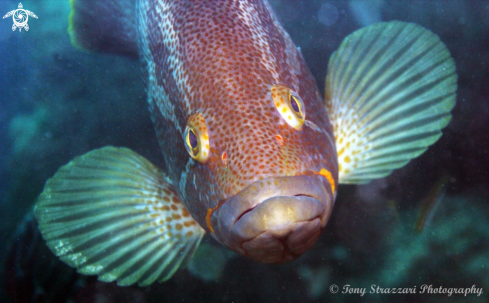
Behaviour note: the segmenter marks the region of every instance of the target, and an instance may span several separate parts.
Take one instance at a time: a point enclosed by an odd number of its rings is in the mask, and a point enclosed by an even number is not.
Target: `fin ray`
[[[347,100],[352,100],[352,104],[353,106],[357,103],[361,102],[362,100],[353,96],[354,95],[362,95],[362,88],[367,88],[368,81],[375,78],[371,76],[369,78],[368,73],[370,72],[367,67],[372,64],[374,64],[379,61],[386,52],[390,49],[393,42],[396,38],[396,34],[394,33],[388,42],[386,47],[379,47],[378,44],[383,44],[382,37],[383,31],[379,31],[379,33],[372,37],[371,42],[366,49],[360,51],[357,53],[367,53],[366,58],[370,59],[366,60],[359,56],[355,57],[357,58],[358,66],[352,63],[351,69],[359,68],[357,69],[361,72],[355,73],[354,71],[352,74],[352,84],[346,83],[345,84],[348,88],[346,91],[346,95],[342,95],[341,97]],[[364,105],[367,103],[363,103]]]
[[[117,281],[119,285],[129,285],[133,284],[148,285],[157,280],[161,281],[170,278],[180,266],[190,258],[205,232],[190,215],[179,199],[168,178],[144,158],[125,148],[105,147],[76,158],[58,170],[54,177],[47,182],[45,188],[38,201],[35,211],[39,224],[39,228],[49,248],[66,263],[75,268],[81,273],[90,275],[97,274],[102,281]]]
[[[410,159],[420,155],[441,136],[441,131],[451,120],[451,111],[455,104],[457,81],[454,62],[445,46],[435,34],[415,24],[394,21],[375,24],[357,31],[346,38],[330,60],[326,82],[326,104],[335,135],[339,166],[339,183],[365,183],[375,178],[383,177],[408,163]]]

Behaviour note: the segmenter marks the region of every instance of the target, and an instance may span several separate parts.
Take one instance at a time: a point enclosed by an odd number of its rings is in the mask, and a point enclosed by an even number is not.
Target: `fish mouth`
[[[287,177],[273,177],[257,181],[249,185],[236,195],[225,201],[213,214],[211,219],[216,238],[229,248],[241,254],[263,263],[284,263],[294,260],[310,248],[316,241],[329,218],[333,207],[333,195],[324,177],[315,175],[302,175]]]

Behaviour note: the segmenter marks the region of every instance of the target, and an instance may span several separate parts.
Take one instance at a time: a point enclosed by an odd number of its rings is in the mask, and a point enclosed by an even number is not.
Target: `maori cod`
[[[77,157],[57,171],[47,183],[36,204],[35,213],[43,237],[54,254],[83,274],[96,275],[103,281],[116,281],[120,285],[138,284],[142,286],[169,279],[177,269],[188,262],[205,232],[232,251],[264,263],[285,263],[297,258],[313,246],[327,223],[333,209],[338,184],[360,184],[386,176],[421,154],[441,136],[441,130],[449,123],[456,98],[457,78],[454,61],[446,47],[434,33],[418,25],[396,21],[373,24],[347,36],[329,60],[324,100],[300,52],[282,26],[269,4],[262,0],[144,0],[102,1],[72,0],[69,31],[74,45],[86,50],[117,54],[137,58],[142,62],[149,106],[156,133],[167,168],[165,173],[128,148],[105,147]]]

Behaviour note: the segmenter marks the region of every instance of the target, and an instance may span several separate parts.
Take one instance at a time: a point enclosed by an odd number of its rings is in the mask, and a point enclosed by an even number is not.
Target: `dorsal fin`
[[[136,31],[136,7],[135,0],[102,1],[80,0],[70,0],[71,8],[68,31],[73,45],[85,50],[115,54],[126,56],[137,59],[138,57],[138,51]]]

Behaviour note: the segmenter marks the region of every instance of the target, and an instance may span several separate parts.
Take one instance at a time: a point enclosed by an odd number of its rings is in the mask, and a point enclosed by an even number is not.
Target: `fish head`
[[[224,94],[225,100],[218,102],[209,102],[207,109],[189,116],[183,139],[189,153],[196,160],[188,169],[184,191],[190,200],[200,201],[199,205],[206,205],[195,209],[201,224],[219,241],[234,251],[263,263],[284,263],[295,259],[309,249],[315,242],[328,221],[333,207],[337,177],[334,146],[327,124],[314,113],[320,112],[315,97],[315,90],[311,89],[312,93],[299,93],[282,84],[257,86],[261,89],[231,96]],[[219,100],[217,96],[212,96],[211,100]]]
[[[169,176],[177,186],[182,200],[192,217],[208,232],[220,242],[236,252],[261,262],[279,263],[294,260],[314,244],[330,215],[333,205],[338,175],[337,156],[334,137],[323,100],[315,82],[299,50],[279,23],[270,6],[264,1],[193,1],[182,4],[177,1],[163,1],[161,6],[142,6],[141,11],[141,49],[149,76],[148,94],[159,141],[168,167]]]

